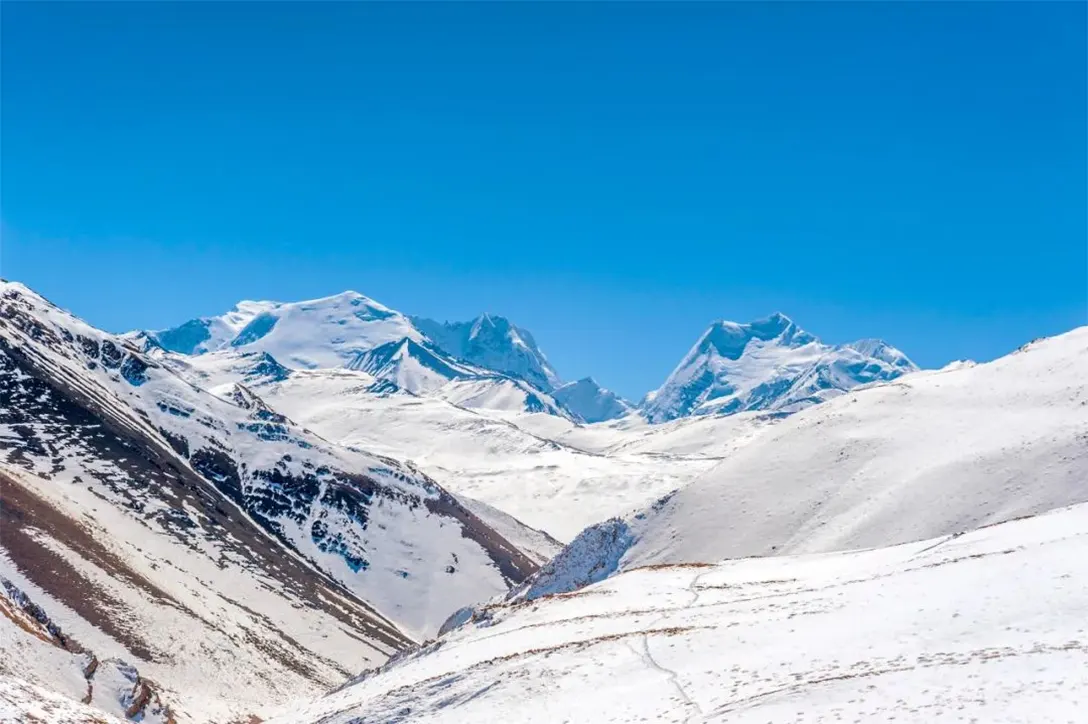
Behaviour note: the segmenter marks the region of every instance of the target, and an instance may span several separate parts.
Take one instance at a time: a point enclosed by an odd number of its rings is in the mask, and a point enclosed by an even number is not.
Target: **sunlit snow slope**
[[[1088,643],[1085,614],[1088,609],[1088,506],[1083,505],[970,533],[870,551],[636,569],[577,592],[527,603],[494,605],[429,646],[277,720],[275,724],[375,724],[387,722],[718,722],[764,724],[768,722],[1080,722],[1088,699]]]

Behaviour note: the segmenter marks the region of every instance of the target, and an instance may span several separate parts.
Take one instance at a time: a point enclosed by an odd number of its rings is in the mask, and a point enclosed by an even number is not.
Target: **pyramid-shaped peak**
[[[508,319],[502,316],[485,312],[478,317],[474,321],[472,333],[477,334],[485,330],[495,330],[501,332],[509,331],[512,325]]]

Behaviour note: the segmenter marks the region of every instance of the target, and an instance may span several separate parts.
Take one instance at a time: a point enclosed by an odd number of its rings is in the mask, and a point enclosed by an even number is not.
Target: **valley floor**
[[[392,722],[888,722],[1082,722],[1088,691],[1088,504],[953,536],[868,551],[639,568],[578,591],[517,604],[494,604],[477,611],[473,620],[438,641],[278,720],[276,724],[374,724]]]

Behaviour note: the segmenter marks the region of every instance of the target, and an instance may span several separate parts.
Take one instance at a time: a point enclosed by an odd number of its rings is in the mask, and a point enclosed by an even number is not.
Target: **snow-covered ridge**
[[[276,411],[249,385],[232,383],[217,396],[180,378],[165,364],[166,352],[145,353],[128,341],[92,328],[17,283],[2,282],[0,292],[0,479],[4,486],[4,534],[0,543],[14,568],[4,573],[49,608],[71,608],[78,638],[151,672],[178,711],[189,712],[231,666],[263,680],[279,693],[252,686],[257,701],[330,685],[365,661],[378,662],[413,639],[431,634],[454,608],[500,593],[536,569],[537,564],[421,471],[391,458],[330,443]],[[178,642],[142,633],[176,630],[191,638],[191,645],[222,650],[222,657],[195,673],[169,661]],[[109,605],[96,609],[62,583],[80,578]],[[278,379],[265,353],[254,353],[247,360],[271,375],[255,375],[254,386]],[[255,667],[240,665],[246,647],[278,651]],[[350,650],[322,640],[321,629],[352,641]],[[520,523],[506,518],[503,529],[516,534]],[[262,634],[241,632],[259,623]],[[121,549],[124,559],[105,552]]]
[[[468,322],[443,322],[403,314],[353,291],[304,302],[241,302],[225,315],[196,319],[172,329],[129,334],[133,340],[140,335],[170,351],[192,356],[228,350],[265,353],[292,370],[348,367],[372,372],[380,380],[412,393],[452,398],[438,390],[449,383],[473,380],[475,406],[512,412],[546,411],[591,423],[623,418],[636,408],[589,378],[564,384],[530,333],[502,316],[484,314]],[[729,414],[749,410],[791,412],[826,400],[860,385],[890,380],[917,369],[902,352],[880,340],[869,339],[833,347],[824,344],[783,315],[779,314],[748,324],[721,321],[712,324],[660,388],[647,394],[638,410],[655,424],[688,415]],[[530,391],[512,395],[507,378],[528,385]]]
[[[659,422],[694,414],[726,414],[754,410],[792,412],[832,398],[860,385],[891,380],[918,369],[903,353],[880,340],[865,340],[835,347],[823,344],[784,315],[777,313],[767,318],[746,324],[722,321],[712,324],[691,349],[661,387],[647,395],[640,407],[649,420]]]
[[[599,570],[620,571],[640,566],[714,561],[734,557],[810,553],[885,546],[960,532],[1088,500],[1088,378],[1082,373],[1088,363],[1088,326],[1038,342],[990,363],[911,375],[891,383],[857,390],[783,420],[732,453],[712,469],[658,503],[599,526],[606,533],[623,524],[623,551],[613,546],[596,557],[580,553],[555,558],[529,586],[549,592],[575,589]]]
[[[484,315],[468,323],[440,323],[420,317],[408,317],[356,292],[350,292],[302,302],[241,302],[225,315],[195,319],[168,330],[129,333],[126,337],[139,345],[154,344],[168,351],[186,355],[225,354],[264,354],[290,369],[307,370],[345,367],[369,372],[389,390],[391,385],[413,394],[467,399],[471,406],[488,406],[508,411],[541,412],[569,416],[566,410],[547,395],[560,381],[530,333],[500,316]]]

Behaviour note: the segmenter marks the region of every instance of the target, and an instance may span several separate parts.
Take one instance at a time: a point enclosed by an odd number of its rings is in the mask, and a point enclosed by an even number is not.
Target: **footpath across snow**
[[[876,550],[635,569],[573,593],[490,607],[431,645],[279,719],[275,724],[413,722],[759,722],[1015,722],[1080,722],[1088,698],[1088,504],[966,533]]]

